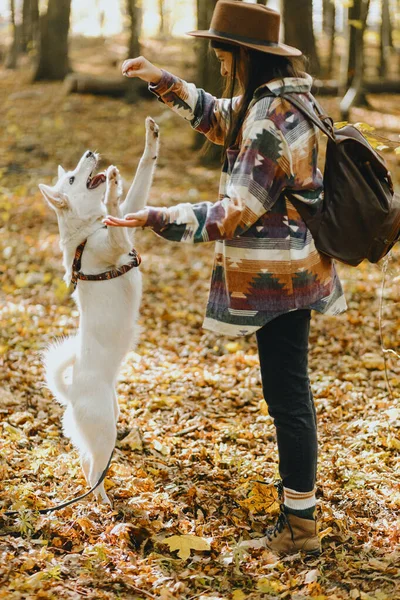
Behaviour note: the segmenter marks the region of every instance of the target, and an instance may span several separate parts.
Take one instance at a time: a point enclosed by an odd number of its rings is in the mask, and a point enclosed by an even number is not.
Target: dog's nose
[[[90,151],[88,151],[86,155],[86,158],[90,158],[90,157],[94,156],[94,153]]]

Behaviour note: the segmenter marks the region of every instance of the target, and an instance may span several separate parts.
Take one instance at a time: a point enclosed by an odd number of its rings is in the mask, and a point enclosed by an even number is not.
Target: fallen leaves
[[[163,539],[163,543],[167,544],[172,552],[178,550],[178,556],[184,560],[187,560],[190,556],[191,550],[198,551],[209,551],[211,548],[210,543],[205,539],[194,535],[188,534],[183,535],[176,535]]]
[[[0,181],[0,300],[0,465],[1,509],[14,508],[21,512],[15,522],[0,516],[0,600],[21,600],[25,598],[110,600],[152,597],[164,600],[194,598],[232,600],[271,598],[335,600],[394,600],[398,595],[400,526],[397,516],[400,505],[397,467],[400,423],[399,391],[400,369],[396,355],[387,355],[393,398],[388,397],[377,326],[381,276],[380,267],[362,263],[357,270],[339,266],[349,305],[348,313],[332,319],[313,314],[310,341],[310,372],[319,426],[318,507],[324,551],[321,557],[275,557],[265,547],[265,530],[274,520],[279,505],[273,482],[278,475],[275,430],[262,395],[255,338],[228,340],[201,329],[213,254],[212,246],[169,244],[146,231],[137,233],[137,245],[143,256],[144,291],[141,313],[142,336],[137,350],[128,355],[117,387],[121,411],[115,455],[106,482],[114,507],[98,506],[92,497],[61,512],[43,516],[22,509],[45,507],[88,489],[76,455],[62,432],[62,410],[44,387],[40,351],[52,338],[76,331],[78,314],[64,283],[56,222],[37,192],[37,178],[51,180],[59,163],[74,165],[85,144],[104,152],[104,165],[115,161],[129,180],[141,152],[144,116],[168,115],[158,102],[126,106],[113,99],[86,97],[63,98],[57,84],[39,84],[38,94],[31,100],[6,103],[3,114],[18,129],[0,130],[1,146],[8,156]],[[188,200],[188,196],[211,201],[218,186],[218,172],[198,166],[189,128],[178,129],[182,121],[173,116],[161,125],[162,153],[152,192],[152,203],[159,206]],[[400,308],[399,249],[395,250],[389,269],[383,316],[384,345],[399,351]],[[0,88],[6,91],[31,87],[7,74],[0,81]],[[26,135],[35,139],[35,149],[25,153],[26,143],[13,137]],[[52,151],[46,159],[39,153],[42,146]],[[47,119],[44,129],[39,122],[44,112]],[[23,158],[17,160],[15,143]]]

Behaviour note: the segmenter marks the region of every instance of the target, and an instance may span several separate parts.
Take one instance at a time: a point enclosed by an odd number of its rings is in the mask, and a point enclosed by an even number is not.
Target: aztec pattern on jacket
[[[296,309],[309,308],[331,315],[343,312],[347,306],[333,261],[316,250],[311,234],[293,204],[281,193],[286,187],[296,191],[296,198],[311,204],[319,202],[323,195],[322,176],[317,167],[318,142],[315,127],[292,105],[279,97],[280,93],[295,92],[311,106],[311,77],[306,78],[287,78],[263,84],[276,96],[262,98],[251,105],[243,124],[240,148],[230,148],[222,170],[219,199],[215,202],[183,203],[167,208],[150,208],[147,225],[162,237],[172,241],[192,243],[216,241],[214,265],[204,327],[218,333],[239,336],[254,332],[276,316]],[[230,100],[217,98],[163,70],[162,80],[156,85],[149,84],[149,88],[165,104],[191,123],[192,127],[216,144],[223,144]]]

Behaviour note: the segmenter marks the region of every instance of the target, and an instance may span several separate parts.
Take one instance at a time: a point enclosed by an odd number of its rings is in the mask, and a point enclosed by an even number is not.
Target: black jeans
[[[270,416],[273,417],[276,429],[279,457],[279,471],[284,486],[297,491],[306,492],[314,489],[316,479],[317,457],[318,455],[316,413],[308,375],[308,345],[311,311],[306,309],[292,311],[277,317],[256,332],[264,397],[267,403]]]

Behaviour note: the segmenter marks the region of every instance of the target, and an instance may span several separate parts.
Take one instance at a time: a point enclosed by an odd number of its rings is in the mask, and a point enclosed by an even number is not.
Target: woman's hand
[[[132,213],[125,215],[123,219],[108,215],[103,219],[103,223],[108,226],[121,227],[131,227],[133,228],[138,227],[142,227],[146,225],[148,218],[148,209],[144,209],[136,213]]]
[[[122,74],[130,78],[137,77],[146,82],[156,84],[161,80],[162,75],[162,71],[145,58],[142,56],[139,57],[125,60],[122,66]]]

